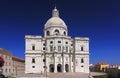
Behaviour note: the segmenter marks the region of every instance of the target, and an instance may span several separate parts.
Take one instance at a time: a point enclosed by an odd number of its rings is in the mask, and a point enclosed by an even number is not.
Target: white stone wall
[[[73,68],[75,67],[75,73],[76,72],[80,72],[89,73],[89,42],[88,38],[75,38],[73,42],[70,41],[73,40],[69,37],[55,37],[43,38],[43,39],[39,37],[37,40],[35,37],[30,38],[30,37],[28,38],[27,36],[26,41],[26,67],[25,72],[28,73],[40,73],[41,71],[44,72],[44,67],[43,69],[44,64],[43,59],[44,59],[44,55],[43,52],[49,53],[47,54],[46,55],[46,60],[47,72],[50,72],[50,64],[54,64],[55,65],[54,72],[57,72],[57,65],[60,64],[63,66],[63,62],[61,61],[64,61],[64,67],[62,67],[62,72],[66,72],[65,65],[68,64],[69,68],[69,72],[73,72]],[[71,50],[71,53],[75,52],[75,61],[71,60],[74,59],[72,54],[70,59],[70,57],[69,53],[70,53]],[[55,55],[53,56],[55,56],[53,60],[55,59],[55,63],[50,61],[53,61],[49,58],[51,58],[53,53],[55,53]],[[36,62],[37,63],[32,64],[31,60],[33,59],[31,58],[35,58]],[[35,50],[33,50],[31,49],[33,44],[35,45]],[[61,46],[61,51],[58,51],[58,46]],[[51,53],[50,46],[53,46],[53,50]],[[64,52],[64,56],[62,60],[62,57],[62,52]],[[68,47],[68,52],[66,52],[66,47]],[[83,61],[85,62],[81,63],[81,59],[85,60]],[[83,51],[81,51],[81,47],[83,47]],[[61,41],[61,43],[58,43],[58,41]],[[73,48],[72,50],[71,44],[72,44]],[[32,66],[35,66],[35,68],[32,68]],[[54,43],[49,43],[52,41]],[[42,49],[45,47],[45,50]],[[74,65],[73,63],[75,62],[75,66]],[[61,58],[61,60],[58,59]]]
[[[3,74],[6,76],[12,75],[14,71],[13,70],[13,64],[12,59],[12,55],[7,55],[3,54],[2,56],[5,62],[3,67],[2,68],[3,70]]]
[[[65,69],[68,65],[69,72],[80,72],[89,73],[89,39],[85,37],[86,38],[76,37],[73,39],[70,37],[68,35],[67,25],[65,23],[59,16],[59,11],[55,8],[53,11],[53,16],[46,22],[44,30],[44,38],[43,38],[40,36],[32,36],[28,35],[25,37],[26,41],[26,52],[25,50],[26,56],[26,68],[25,72],[28,73],[35,73],[44,72],[44,68],[42,67],[46,64],[43,61],[44,58],[46,58],[47,73],[48,72],[50,71],[49,65],[50,67],[50,64],[54,64],[54,72],[58,72],[57,68],[59,63],[62,67],[62,72],[66,72],[67,69]],[[36,63],[34,64],[31,63],[32,58],[34,58],[36,59]],[[35,50],[32,50],[32,46],[35,46]],[[81,60],[82,58],[84,62],[82,63],[81,64]],[[52,52],[50,47],[53,47]],[[47,34],[47,31],[49,31],[49,34]],[[35,66],[35,68],[32,68],[32,66]],[[53,57],[52,61],[51,58],[51,57]],[[46,54],[44,57],[44,53]],[[57,30],[57,32],[54,31]],[[66,35],[64,33],[65,31]],[[71,54],[71,58],[70,56]]]
[[[26,48],[25,54],[26,52],[25,59],[25,73],[40,73],[42,70],[40,65],[44,63],[40,62],[42,61],[41,56],[42,50],[42,46],[41,48],[42,44],[41,36],[32,36],[28,35],[24,37],[26,38],[25,42],[26,40],[26,45],[25,50]],[[32,63],[32,59],[34,58],[35,59],[35,63]],[[36,47],[34,48],[36,49],[32,50],[32,46]]]
[[[42,49],[41,45],[42,47],[41,40],[41,36],[34,36],[26,35],[25,38],[25,43],[26,47],[25,45],[26,53],[34,53],[32,52],[36,53],[40,53]],[[35,46],[35,50],[32,50],[32,46]]]
[[[74,43],[75,57],[75,70],[76,72],[80,72],[89,73],[89,39],[87,38],[81,38],[77,37],[74,39]],[[81,59],[83,59],[83,62],[81,62]],[[83,49],[80,48],[83,47]]]
[[[41,68],[43,66],[43,62],[41,56],[42,55],[37,54],[34,54],[30,55],[26,55],[26,60],[25,73],[40,73],[40,72],[44,70]],[[32,63],[32,58],[36,59],[35,60],[35,63]],[[34,65],[34,69],[33,67]]]

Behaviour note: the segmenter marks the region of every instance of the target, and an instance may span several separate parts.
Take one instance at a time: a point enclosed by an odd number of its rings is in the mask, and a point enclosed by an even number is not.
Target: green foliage
[[[118,78],[120,78],[120,69],[118,72]]]
[[[1,56],[0,58],[0,67],[3,67],[4,65],[4,60]]]
[[[103,75],[99,76],[94,76],[94,78],[108,78],[108,76],[106,75]]]
[[[9,76],[6,78],[15,78],[13,76]]]

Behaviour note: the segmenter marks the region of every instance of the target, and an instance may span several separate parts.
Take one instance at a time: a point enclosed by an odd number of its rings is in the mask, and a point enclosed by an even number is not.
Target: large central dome
[[[52,27],[61,27],[67,30],[67,27],[65,23],[59,16],[59,11],[55,8],[52,12],[52,17],[47,21],[45,25],[45,29]]]

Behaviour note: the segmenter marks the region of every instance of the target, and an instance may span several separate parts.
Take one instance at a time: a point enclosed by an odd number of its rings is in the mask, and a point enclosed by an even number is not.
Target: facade
[[[13,75],[16,76],[23,74],[24,74],[25,68],[25,60],[21,58],[15,57],[17,56],[12,56],[13,66]]]
[[[2,73],[6,76],[14,74],[13,73],[13,69],[12,64],[13,66],[12,57],[12,53],[2,48],[0,48],[0,55],[4,60],[5,62],[3,67],[2,68]]]
[[[99,63],[95,65],[95,71],[104,72],[107,70],[105,69],[109,67],[109,65],[103,62],[99,62]]]
[[[42,38],[41,36],[27,35],[25,37],[25,73],[32,73],[49,72],[55,72],[53,73],[60,72],[78,72],[89,73],[89,38],[85,37],[78,37],[72,38],[69,36],[68,35],[68,31],[67,26],[63,20],[59,17],[59,12],[55,7],[52,12],[52,17],[45,23],[44,30],[44,37]]]
[[[21,74],[21,72],[24,72],[25,64],[24,60],[20,58],[18,60],[18,57],[13,56],[11,52],[6,50],[2,48],[0,48],[0,55],[4,60],[5,62],[3,67],[2,68],[2,73],[6,76],[10,76],[11,75],[16,76],[17,74]],[[19,72],[18,68],[20,68],[22,71]],[[17,70],[16,68],[17,66]],[[19,66],[21,67],[18,67]]]

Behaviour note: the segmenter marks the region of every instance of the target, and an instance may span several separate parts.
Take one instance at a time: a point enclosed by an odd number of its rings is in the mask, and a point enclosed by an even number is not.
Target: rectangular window
[[[84,50],[82,45],[81,50],[82,52]]]
[[[35,46],[33,44],[32,49],[33,50],[35,50]]]
[[[66,47],[66,52],[68,52],[68,47]]]
[[[7,73],[7,69],[5,69],[6,74]]]
[[[7,60],[7,57],[10,57],[6,55],[5,57]]]
[[[7,67],[7,63],[6,61],[6,65]]]
[[[61,46],[58,46],[58,51],[61,51]]]
[[[64,53],[64,47],[63,45],[62,50]]]
[[[9,63],[9,67],[11,64],[12,63]]]
[[[35,63],[35,58],[33,58],[32,61],[32,63]]]
[[[53,46],[50,46],[50,51],[53,52]]]
[[[84,59],[82,57],[81,62],[82,63],[84,63]]]
[[[12,72],[10,70],[9,68],[9,72]]]
[[[61,41],[58,41],[58,43],[61,43]]]

